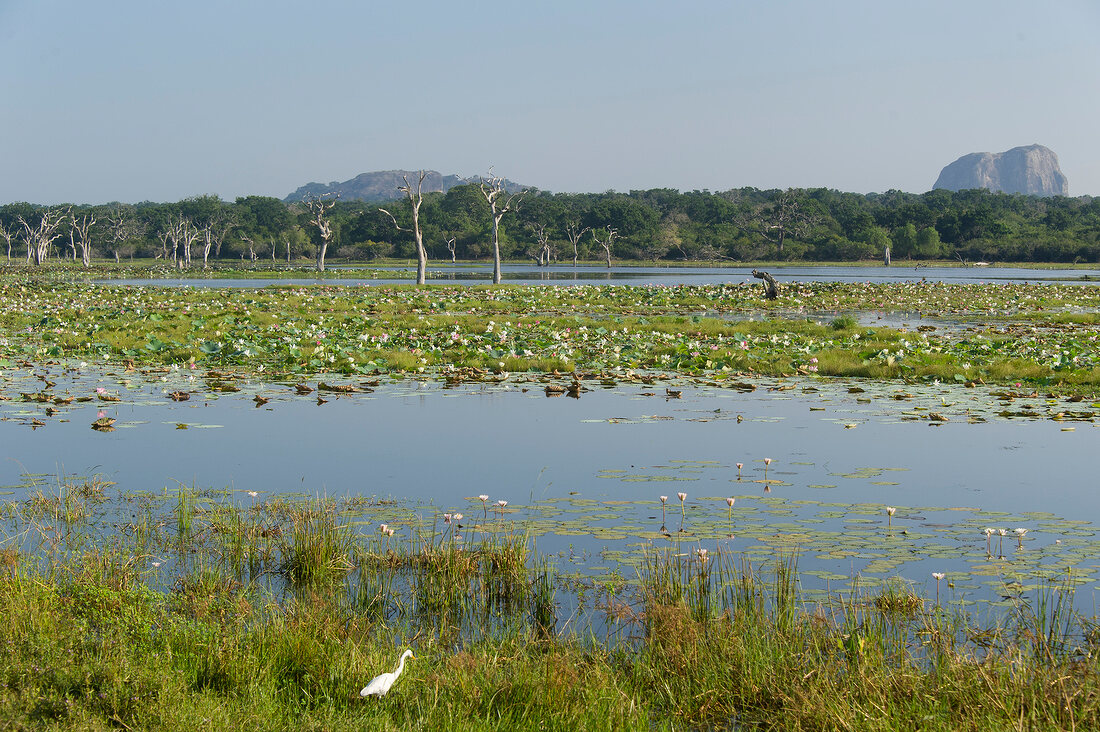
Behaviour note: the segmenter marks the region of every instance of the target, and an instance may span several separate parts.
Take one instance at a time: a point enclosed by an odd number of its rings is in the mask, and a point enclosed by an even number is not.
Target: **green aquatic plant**
[[[280,570],[294,589],[308,589],[333,583],[344,578],[354,567],[352,562],[353,536],[349,528],[331,508],[320,502],[314,502],[300,507],[291,515],[289,531],[279,535]]]

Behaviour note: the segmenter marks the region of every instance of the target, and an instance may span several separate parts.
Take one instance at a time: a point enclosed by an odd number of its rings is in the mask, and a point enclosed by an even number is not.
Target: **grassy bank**
[[[1098,640],[1093,623],[1073,613],[1069,588],[1050,585],[1003,615],[981,619],[960,612],[935,597],[920,597],[901,579],[816,603],[803,601],[793,555],[755,567],[739,555],[688,545],[643,549],[643,568],[628,591],[605,595],[582,613],[561,609],[579,584],[555,579],[550,558],[539,556],[501,508],[470,517],[430,514],[395,536],[373,519],[402,512],[402,507],[327,501],[216,497],[184,490],[172,495],[111,498],[108,484],[79,479],[5,507],[7,537],[0,552],[0,646],[0,716],[6,728],[109,729],[731,729],[1085,729],[1100,726]],[[391,669],[404,646],[416,652],[391,694],[382,699],[362,699],[357,692],[371,677]]]

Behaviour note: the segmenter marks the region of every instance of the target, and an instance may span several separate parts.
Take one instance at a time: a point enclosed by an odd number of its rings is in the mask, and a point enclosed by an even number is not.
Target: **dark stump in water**
[[[770,300],[778,298],[779,294],[778,285],[775,279],[769,273],[760,271],[754,269],[752,272],[753,277],[763,280],[763,284],[765,288],[765,297]]]

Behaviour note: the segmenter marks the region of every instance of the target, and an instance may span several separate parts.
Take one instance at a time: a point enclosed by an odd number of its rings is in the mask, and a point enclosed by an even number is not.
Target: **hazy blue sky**
[[[965,153],[1041,143],[1057,152],[1072,195],[1100,193],[1100,3],[1090,0],[1044,3],[1015,1],[715,2],[544,2],[290,3],[275,1],[0,0],[0,202],[172,201],[195,194],[284,196],[305,182],[343,180],[370,170],[423,167],[467,176],[494,170],[514,180],[558,192],[663,187],[690,189],[825,187],[858,192],[930,189],[942,167]]]

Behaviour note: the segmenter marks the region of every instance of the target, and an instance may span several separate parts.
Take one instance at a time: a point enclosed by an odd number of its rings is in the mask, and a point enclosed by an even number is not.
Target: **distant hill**
[[[349,180],[342,182],[331,182],[327,184],[312,182],[300,187],[284,199],[286,203],[301,201],[307,197],[315,195],[338,194],[342,200],[358,200],[374,202],[382,202],[396,200],[404,195],[397,189],[404,184],[403,176],[407,177],[410,183],[415,187],[420,171],[398,170],[364,172]],[[422,192],[444,192],[457,185],[480,182],[483,176],[464,178],[457,175],[443,175],[435,170],[427,172],[422,188]],[[506,179],[505,187],[510,193],[521,190],[526,187]]]
[[[1003,193],[1045,196],[1069,195],[1068,181],[1060,169],[1056,154],[1047,147],[1035,145],[1017,147],[1001,153],[973,153],[963,156],[944,168],[933,187],[955,191],[982,188]]]

